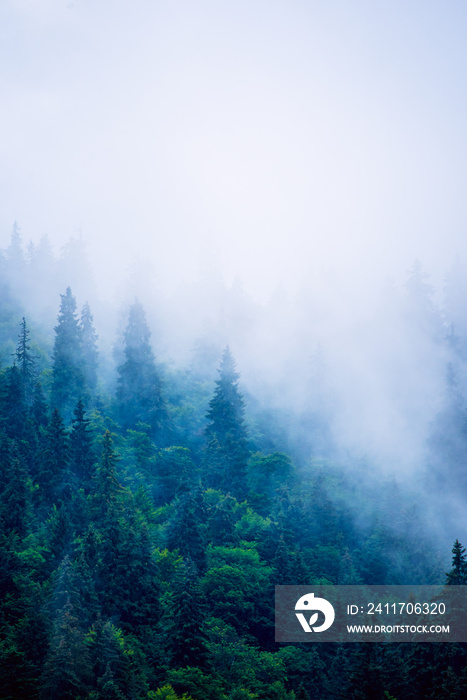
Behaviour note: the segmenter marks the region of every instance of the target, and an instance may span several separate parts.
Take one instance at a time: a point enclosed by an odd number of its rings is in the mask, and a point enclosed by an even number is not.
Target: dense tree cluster
[[[62,295],[50,358],[45,362],[25,316],[17,316],[12,361],[0,370],[0,698],[70,699],[265,700],[392,698],[412,700],[467,697],[465,647],[370,645],[277,645],[274,641],[274,584],[342,584],[467,583],[466,549],[456,540],[451,569],[446,575],[426,535],[423,517],[393,483],[364,482],[328,459],[303,462],[285,453],[276,422],[250,428],[246,416],[246,402],[230,347],[222,352],[217,380],[207,384],[196,367],[169,375],[156,360],[143,307],[137,300],[130,308],[123,338],[123,355],[112,394],[101,390],[97,336],[90,306],[86,303],[79,318],[70,286]],[[16,266],[25,264],[17,228],[7,255]],[[417,305],[424,290],[414,277],[411,289]],[[16,307],[6,279],[4,303]],[[424,307],[431,328],[433,311]]]

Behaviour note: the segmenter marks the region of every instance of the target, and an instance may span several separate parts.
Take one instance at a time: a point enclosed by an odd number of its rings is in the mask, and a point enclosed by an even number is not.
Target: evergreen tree
[[[121,497],[123,489],[117,478],[117,465],[120,459],[114,450],[112,438],[109,430],[104,433],[102,454],[101,459],[96,472],[94,499],[96,506],[96,513],[99,524],[103,524],[103,520],[107,518],[109,514],[121,510]]]
[[[456,538],[452,551],[453,556],[452,561],[452,567],[451,571],[446,573],[446,585],[463,585],[467,584],[467,561],[466,550]]]
[[[76,588],[72,566],[67,555],[59,568],[57,585],[52,601],[53,631],[41,681],[41,697],[45,700],[74,700],[81,697],[86,697],[90,682],[91,666],[88,647],[85,642],[85,633],[81,626],[80,603]]]
[[[290,585],[297,584],[297,582],[292,580],[290,569],[290,551],[286,544],[285,544],[283,536],[281,535],[276,551],[273,562],[274,572],[274,579],[275,585]]]
[[[69,438],[62,419],[58,410],[54,409],[44,437],[44,444],[41,456],[37,480],[41,488],[42,498],[51,503],[70,496],[71,492],[71,487],[69,469]]]
[[[73,549],[73,541],[75,534],[70,514],[70,509],[68,504],[64,505],[60,503],[58,508],[54,503],[49,517],[46,522],[46,526],[47,544],[50,555],[48,559],[51,567],[55,569],[62,560],[63,556]]]
[[[93,475],[95,459],[92,446],[92,434],[89,428],[90,421],[85,416],[84,405],[82,399],[79,399],[73,414],[72,425],[70,435],[70,467],[73,474],[80,484],[83,484],[86,492],[90,492],[91,480]]]
[[[206,644],[203,629],[203,624],[206,614],[200,589],[198,575],[193,562],[189,558],[184,561],[179,578],[175,585],[172,601],[172,611],[173,619],[169,637],[169,648],[173,667],[204,666],[206,653]]]
[[[80,321],[80,325],[82,337],[83,357],[83,369],[86,386],[91,392],[95,391],[97,383],[98,352],[97,345],[98,338],[93,325],[93,316],[87,301],[82,309]]]
[[[23,436],[26,413],[26,407],[24,391],[24,387],[20,371],[15,364],[7,369],[4,375],[3,398],[2,416],[4,424],[4,428],[7,435],[18,440]]]
[[[92,655],[94,684],[99,692],[97,697],[112,700],[125,700],[125,695],[123,691],[125,678],[125,658],[122,632],[109,621],[105,622],[99,616],[88,635]]]
[[[182,447],[171,446],[160,450],[157,455],[154,469],[156,478],[157,488],[155,495],[156,500],[162,503],[170,501],[175,496],[188,491],[193,487],[195,472],[195,467],[189,449]]]
[[[207,469],[206,479],[209,485],[232,493],[238,497],[243,497],[246,491],[246,466],[249,453],[247,441],[247,432],[244,419],[244,402],[243,397],[239,390],[237,381],[239,376],[235,369],[235,364],[228,345],[224,351],[219,371],[220,376],[216,383],[214,395],[210,402],[207,416],[209,423],[206,429],[207,445],[205,462]]]
[[[205,524],[206,516],[202,494],[199,489],[194,492],[189,493],[177,500],[175,515],[168,529],[167,544],[168,548],[172,550],[177,549],[183,557],[188,558],[195,564],[199,573],[204,573],[206,566],[206,528]]]
[[[36,430],[47,427],[48,421],[48,408],[46,398],[40,381],[37,381],[34,386],[31,406],[29,412],[30,417]]]
[[[150,333],[142,306],[137,300],[130,309],[128,325],[124,335],[124,350],[125,362],[118,368],[119,376],[117,392],[118,410],[120,422],[124,428],[134,428],[138,422],[145,423],[149,425],[154,436],[160,437],[165,416],[165,409],[161,391],[161,383],[156,367],[154,355],[150,343]]]
[[[235,506],[238,504],[232,496],[228,495],[215,507],[210,520],[209,526],[210,532],[210,540],[213,545],[226,546],[238,544],[238,537],[235,532]]]
[[[51,397],[51,404],[66,415],[70,413],[77,397],[82,395],[85,387],[84,380],[82,342],[82,335],[76,312],[76,301],[72,294],[70,287],[68,287],[65,294],[61,296],[60,312],[58,318],[58,324],[55,328],[55,339],[53,357],[53,377]]]
[[[32,398],[32,391],[36,375],[36,362],[33,355],[30,350],[29,335],[29,331],[24,316],[21,323],[21,331],[18,339],[18,343],[16,351],[16,363],[19,369],[22,381],[26,402],[30,405]]]
[[[106,431],[103,442],[102,456],[97,468],[95,479],[95,490],[92,498],[94,505],[94,521],[98,532],[101,538],[106,544],[99,554],[97,569],[98,575],[98,593],[102,602],[102,610],[104,615],[110,617],[115,616],[119,617],[121,613],[121,599],[126,585],[121,583],[127,569],[121,560],[122,545],[125,537],[124,532],[125,527],[124,516],[124,498],[126,494],[117,477],[117,465],[120,459],[115,452],[110,432]]]
[[[26,534],[29,520],[30,494],[30,487],[28,481],[28,473],[19,450],[14,440],[3,437],[0,441],[0,464],[2,468],[2,474],[0,486],[0,529],[6,534],[12,532],[16,533],[23,538]]]

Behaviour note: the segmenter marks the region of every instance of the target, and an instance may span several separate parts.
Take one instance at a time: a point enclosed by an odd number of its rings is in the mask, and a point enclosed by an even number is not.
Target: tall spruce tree
[[[206,567],[206,549],[207,545],[205,519],[206,521],[206,512],[202,490],[198,488],[175,500],[175,513],[167,531],[167,547],[172,550],[177,549],[184,558],[189,558],[200,574],[204,574]]]
[[[44,443],[37,476],[37,480],[41,489],[42,497],[48,504],[69,498],[71,492],[71,488],[69,468],[69,438],[62,419],[58,410],[54,409],[44,437]]]
[[[207,471],[206,478],[208,485],[225,490],[238,497],[244,497],[246,490],[246,466],[249,454],[247,439],[247,431],[244,418],[244,399],[238,388],[238,381],[239,375],[236,371],[235,363],[228,345],[224,351],[219,371],[219,375],[213,397],[210,402],[207,416],[209,423],[206,429],[207,443],[205,465]]]
[[[25,536],[29,519],[30,493],[27,470],[20,452],[15,441],[0,435],[0,462],[2,469],[2,477],[0,483],[0,529],[6,534],[14,531],[21,537]]]
[[[90,421],[86,418],[83,401],[80,398],[73,413],[72,425],[70,435],[70,467],[73,474],[79,484],[84,486],[85,492],[89,493],[91,488],[91,481],[94,471],[95,457],[92,445],[92,434],[89,428]]]
[[[21,330],[18,339],[18,343],[15,355],[16,363],[20,372],[22,381],[24,394],[27,404],[30,405],[32,401],[32,396],[36,375],[36,361],[30,349],[29,334],[30,333],[26,323],[25,317],[22,317]]]
[[[45,394],[40,381],[37,381],[34,386],[32,397],[32,402],[29,410],[29,414],[34,426],[38,432],[40,428],[45,428],[48,423],[48,408]]]
[[[83,372],[86,385],[90,392],[94,392],[96,388],[97,382],[98,354],[97,343],[98,337],[94,328],[93,321],[93,316],[88,302],[86,302],[82,309],[80,320],[80,325],[82,337],[83,361]]]
[[[59,567],[50,606],[52,621],[52,634],[43,669],[41,680],[41,692],[40,697],[46,700],[74,700],[88,695],[92,667],[90,658],[89,649],[85,642],[85,631],[81,621],[84,615],[82,610],[76,583],[76,573],[69,557],[65,556]]]
[[[85,385],[83,365],[82,335],[76,312],[76,301],[69,286],[65,294],[61,295],[61,301],[58,324],[55,328],[55,339],[53,355],[53,377],[51,397],[52,406],[60,410],[65,417],[69,417],[78,397],[84,393]]]
[[[14,365],[6,369],[4,376],[2,416],[4,424],[4,430],[9,437],[19,440],[23,437],[26,413],[26,404],[23,384],[20,371],[16,365]]]
[[[452,566],[451,571],[446,573],[446,585],[463,585],[467,584],[467,559],[466,550],[456,538],[452,551],[453,556],[452,561]]]
[[[183,562],[178,580],[175,584],[172,601],[173,624],[170,631],[169,644],[169,651],[173,667],[199,666],[204,666],[206,655],[206,640],[203,630],[203,625],[206,614],[203,598],[200,590],[198,574],[194,563],[188,558]]]
[[[166,413],[161,391],[161,383],[150,342],[151,335],[142,305],[137,301],[130,307],[128,324],[124,336],[124,351],[125,361],[118,369],[119,374],[117,394],[119,420],[124,428],[134,428],[138,422],[145,423],[150,426],[153,437],[160,437]]]
[[[96,514],[100,527],[104,527],[106,519],[110,516],[111,520],[119,517],[122,506],[121,499],[123,488],[119,482],[117,476],[117,465],[120,459],[114,450],[112,438],[109,430],[104,433],[101,459],[96,471],[95,483],[94,500],[96,507]]]

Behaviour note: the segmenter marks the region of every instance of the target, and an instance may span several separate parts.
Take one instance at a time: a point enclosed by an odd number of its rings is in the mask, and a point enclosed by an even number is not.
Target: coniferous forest
[[[15,225],[9,248],[2,252],[0,327],[3,362],[0,377],[0,518],[1,528],[0,697],[5,698],[220,700],[391,699],[466,698],[467,692],[466,648],[462,645],[278,644],[274,641],[274,585],[279,584],[466,584],[466,551],[457,539],[451,552],[441,551],[420,496],[390,477],[375,476],[332,447],[325,407],[304,414],[302,431],[294,432],[295,418],[285,409],[266,412],[264,407],[242,383],[241,370],[228,343],[216,354],[205,340],[194,348],[191,363],[184,367],[157,360],[144,306],[137,298],[127,305],[113,356],[103,356],[91,306],[84,300],[80,309],[70,285],[57,295],[55,326],[46,328],[43,318],[50,311],[45,300],[38,303],[44,278],[60,281],[65,266],[44,245],[24,251],[19,228]],[[426,479],[439,486],[453,478],[457,490],[464,491],[462,450],[467,446],[465,412],[458,379],[464,362],[461,339],[453,342],[453,329],[444,323],[447,332],[440,342],[453,356],[446,373],[447,401],[432,430]],[[430,300],[417,264],[407,286],[419,303]],[[435,319],[435,307],[426,307],[424,319]],[[90,273],[85,264],[80,272],[85,279]]]

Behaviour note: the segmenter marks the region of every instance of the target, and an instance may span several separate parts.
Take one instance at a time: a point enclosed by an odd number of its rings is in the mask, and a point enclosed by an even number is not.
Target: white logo
[[[335,617],[335,612],[333,606],[328,601],[323,598],[315,598],[313,593],[308,593],[300,598],[295,605],[295,611],[321,611],[325,618],[323,623],[319,626],[314,626],[318,619],[318,612],[314,612],[310,617],[308,623],[302,612],[296,612],[296,615],[302,627],[305,632],[322,632],[328,629],[333,624]]]

